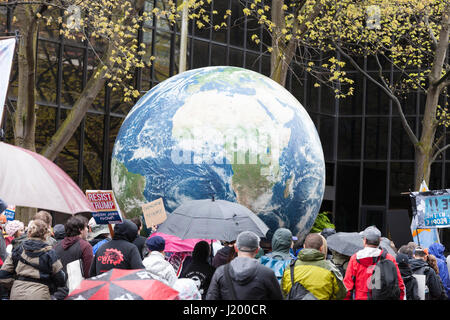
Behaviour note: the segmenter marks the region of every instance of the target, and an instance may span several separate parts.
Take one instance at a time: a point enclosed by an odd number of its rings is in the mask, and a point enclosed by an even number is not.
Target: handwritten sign
[[[86,196],[91,203],[96,212],[91,213],[97,224],[118,224],[122,223],[123,219],[121,214],[120,209],[116,201],[112,190],[86,190]]]
[[[153,201],[149,203],[142,205],[143,214],[144,216],[145,222],[147,226],[151,226],[160,224],[165,221],[167,217],[162,198]]]
[[[436,190],[421,192],[413,192],[410,198],[414,199],[413,204],[413,214],[417,214],[418,220],[418,228],[433,228],[450,227],[450,189],[446,189],[442,190]]]

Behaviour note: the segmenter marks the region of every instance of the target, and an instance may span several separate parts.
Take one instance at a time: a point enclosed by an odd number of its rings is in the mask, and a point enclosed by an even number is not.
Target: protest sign
[[[417,229],[436,228],[444,228],[450,226],[450,189],[444,189],[440,190],[433,190],[422,192],[411,192],[411,196],[413,216],[417,219]]]
[[[157,199],[149,203],[148,203],[141,206],[143,211],[145,222],[147,226],[151,226],[160,224],[165,221],[167,217],[162,198]]]
[[[15,206],[13,205],[8,205],[4,212],[3,213],[8,221],[13,221],[15,218]]]
[[[88,199],[91,203],[93,207],[96,211],[91,213],[95,220],[97,224],[120,224],[123,220],[122,215],[116,201],[112,190],[86,190],[86,195]]]

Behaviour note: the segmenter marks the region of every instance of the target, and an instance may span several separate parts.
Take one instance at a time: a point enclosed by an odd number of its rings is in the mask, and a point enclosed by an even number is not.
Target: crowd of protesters
[[[39,211],[27,225],[18,220],[3,221],[0,239],[0,299],[5,300],[61,300],[67,298],[71,289],[68,267],[74,262],[79,262],[83,279],[94,277],[113,269],[144,269],[155,279],[179,291],[179,299],[216,300],[270,300],[293,299],[322,300],[360,300],[375,299],[381,293],[370,285],[375,268],[381,260],[391,261],[384,270],[391,270],[384,276],[391,285],[387,300],[447,300],[450,295],[450,284],[449,273],[443,245],[436,243],[427,248],[421,247],[412,242],[395,250],[395,257],[380,247],[381,233],[374,225],[361,232],[364,248],[348,257],[327,248],[327,236],[336,231],[324,230],[320,233],[310,233],[299,241],[288,229],[280,228],[273,233],[270,247],[262,249],[260,237],[250,231],[241,232],[233,242],[199,241],[190,254],[178,260],[165,252],[166,243],[164,238],[158,235],[145,237],[141,235],[142,225],[139,217],[111,226],[97,224],[93,218],[89,220],[82,215],[71,216],[65,223],[52,226],[52,217],[47,211]],[[419,290],[420,286],[415,275],[425,275],[425,290],[423,299]]]

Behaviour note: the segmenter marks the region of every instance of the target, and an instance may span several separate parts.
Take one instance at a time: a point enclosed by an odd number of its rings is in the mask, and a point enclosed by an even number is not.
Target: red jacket
[[[347,293],[345,300],[368,300],[368,285],[369,279],[372,274],[373,268],[370,266],[374,266],[373,257],[378,257],[381,253],[381,249],[366,247],[351,256],[344,279],[344,284],[347,289]],[[400,291],[400,300],[404,299],[405,286],[399,269],[398,268],[395,258],[388,253],[385,258],[393,261],[396,267]]]

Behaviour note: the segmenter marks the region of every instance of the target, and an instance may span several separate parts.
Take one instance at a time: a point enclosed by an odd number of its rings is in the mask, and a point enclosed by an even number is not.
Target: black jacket
[[[233,246],[224,246],[224,247],[217,251],[217,252],[213,259],[212,264],[213,267],[217,268],[222,265],[227,264],[231,259],[235,251]]]
[[[445,291],[441,283],[440,277],[435,272],[424,260],[418,259],[410,259],[409,261],[413,274],[421,274],[426,276],[426,286],[428,287],[428,291],[425,298],[427,300],[446,300],[447,298]]]
[[[203,299],[205,299],[211,280],[216,269],[210,265],[207,261],[200,261],[193,259],[191,263],[184,269],[182,271],[179,278],[189,278],[195,281],[198,287]]]
[[[232,284],[238,300],[282,300],[283,298],[280,286],[274,273],[271,269],[260,264],[258,260],[245,257],[237,257],[230,262],[230,276]],[[226,265],[221,265],[215,272],[212,279],[206,296],[206,300],[233,300],[230,286],[227,282],[224,273]]]
[[[96,252],[90,271],[90,277],[92,277],[108,271],[113,268],[122,269],[144,269],[141,256],[135,244],[132,243],[135,239],[137,235],[137,226],[129,220],[125,220],[120,224],[116,224],[114,228],[114,236],[112,240],[101,245]]]
[[[416,279],[413,275],[413,273],[409,265],[400,263],[399,262],[398,267],[399,269],[403,280],[405,285],[406,293],[406,299],[409,300],[420,300],[420,298],[418,292],[418,284]]]
[[[143,236],[138,235],[134,241],[132,242],[136,245],[141,256],[141,259],[144,259],[148,254],[148,250],[145,241],[148,239]]]

